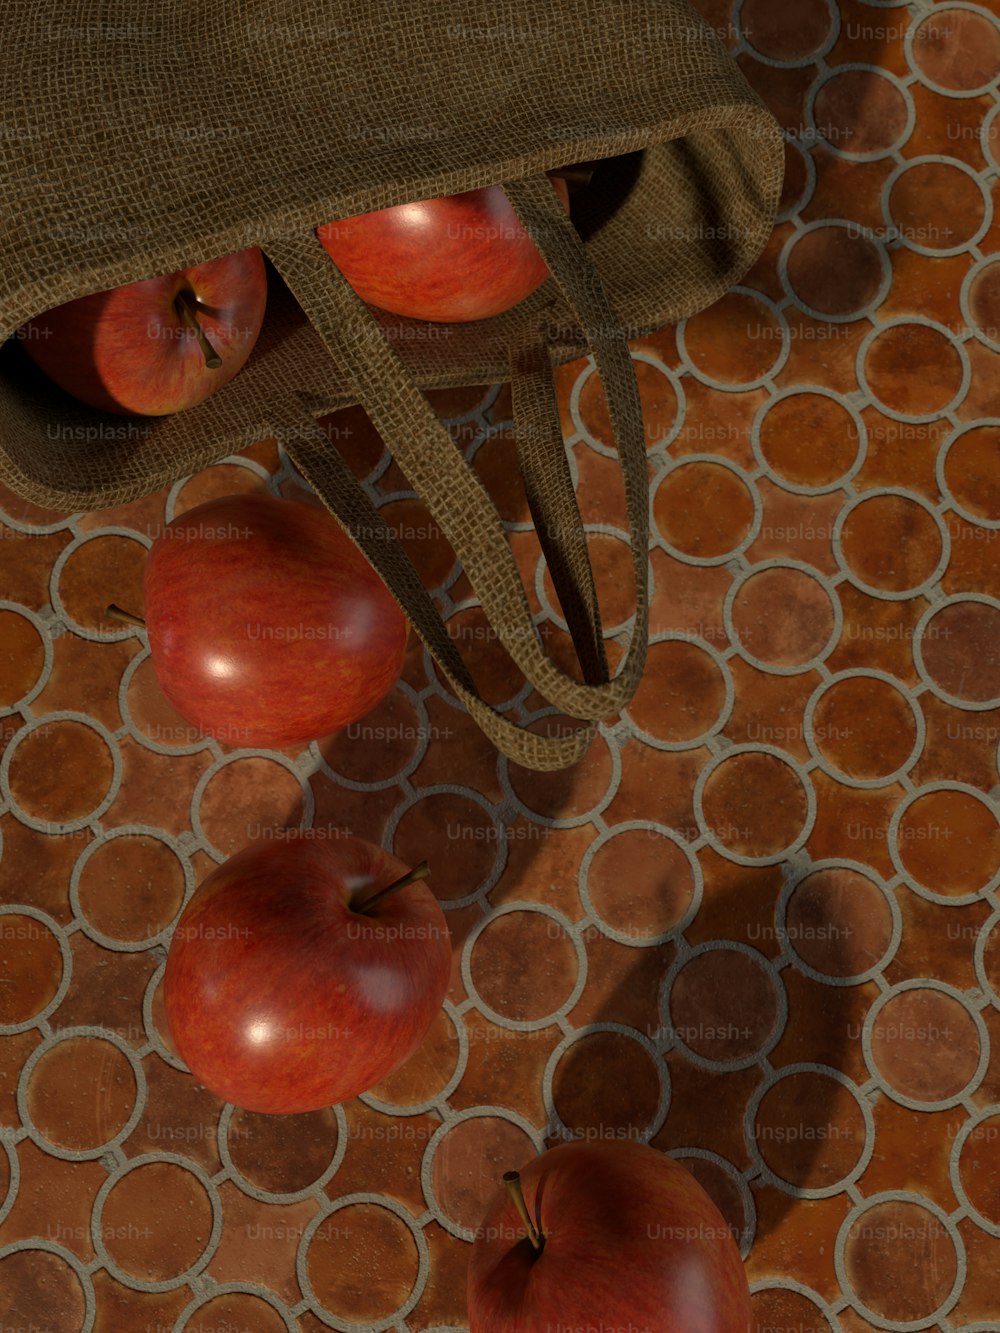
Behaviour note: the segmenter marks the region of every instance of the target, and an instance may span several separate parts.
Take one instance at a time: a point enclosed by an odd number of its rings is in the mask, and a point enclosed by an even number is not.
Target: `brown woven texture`
[[[580,757],[598,721],[624,706],[639,683],[646,649],[648,500],[641,411],[626,339],[697,312],[732,287],[757,257],[770,231],[781,181],[784,145],[777,126],[712,32],[685,0],[455,0],[339,0],[122,0],[118,3],[3,0],[7,49],[16,52],[0,87],[0,337],[5,339],[30,317],[71,299],[259,245],[285,280],[271,285],[264,329],[247,366],[216,395],[192,409],[164,418],[110,417],[75,402],[36,371],[14,337],[0,351],[0,477],[22,496],[50,509],[96,509],[128,502],[264,438],[275,437],[381,573],[456,692],[500,749],[527,767],[559,768]],[[313,235],[317,225],[386,206],[502,183],[553,274],[538,291],[505,316],[463,325],[426,324],[371,310],[348,287]],[[484,704],[408,559],[317,425],[318,417],[361,403],[451,542],[505,648],[546,700],[589,725],[557,736],[535,735]],[[552,368],[590,351],[602,376],[622,469],[634,557],[636,614],[630,648],[614,680],[609,680],[596,594],[555,407]],[[545,657],[500,517],[421,390],[498,381],[512,382],[517,454],[540,539],[578,654],[583,681],[565,674]],[[542,173],[569,162],[602,162],[570,225]]]

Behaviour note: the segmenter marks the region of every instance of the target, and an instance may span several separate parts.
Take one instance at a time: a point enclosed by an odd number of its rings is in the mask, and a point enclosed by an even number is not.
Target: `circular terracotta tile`
[[[633,368],[640,394],[647,445],[652,448],[669,436],[676,424],[679,407],[676,393],[671,382],[660,367],[645,361],[633,359]],[[603,384],[599,375],[595,372],[588,375],[582,386],[579,397],[579,415],[590,437],[608,448],[617,449],[612,429]]]
[[[497,632],[480,606],[472,606],[457,611],[449,617],[447,624],[448,632],[469,669],[484,699],[494,706],[502,705],[523,690],[526,678],[501,643]],[[432,667],[444,688],[452,692],[452,687],[435,662]]]
[[[19,808],[33,820],[58,825],[83,819],[99,808],[108,793],[114,770],[112,755],[103,739],[93,728],[74,719],[45,723],[29,733],[22,732],[11,741],[12,755],[9,772],[10,789]]]
[[[173,509],[173,517],[179,517],[187,511],[211,500],[239,494],[258,494],[271,493],[267,480],[251,469],[237,464],[213,464],[197,472],[183,485],[176,498]]]
[[[690,860],[678,845],[654,830],[632,829],[617,833],[611,828],[612,836],[598,848],[589,865],[586,888],[594,911],[612,929],[638,941],[669,931],[686,915],[693,899],[695,886]]]
[[[755,1120],[754,1137],[761,1156],[772,1172],[784,1182],[798,1189],[824,1190],[833,1188],[850,1175],[857,1165],[865,1149],[866,1126],[863,1114],[855,1098],[840,1084],[826,1075],[813,1071],[798,1071],[782,1077],[767,1090],[759,1104]]]
[[[207,739],[197,726],[184,719],[167,700],[156,676],[152,656],[146,656],[131,674],[126,695],[128,712],[133,724],[140,735],[165,748],[182,748],[207,744]]]
[[[735,1168],[729,1171],[716,1162],[702,1158],[681,1156],[673,1158],[695,1178],[712,1200],[727,1224],[734,1241],[739,1245],[748,1223],[747,1210],[743,1195],[737,1183]]]
[[[807,798],[800,779],[790,765],[772,754],[760,752],[744,752],[725,759],[710,773],[703,790],[702,805],[705,828],[724,848],[738,856],[760,858],[775,856],[790,847],[802,833],[808,814]]]
[[[671,744],[682,744],[703,736],[718,724],[726,704],[726,681],[718,665],[709,653],[697,645],[682,639],[659,641],[649,646],[645,669],[640,686],[626,710],[634,723],[649,735]]]
[[[927,673],[942,690],[954,698],[973,703],[1000,702],[1000,610],[986,603],[974,601],[951,602],[934,614],[927,623],[920,641],[920,654]]]
[[[891,943],[893,932],[892,912],[885,896],[871,879],[856,870],[831,866],[808,874],[796,887],[788,903],[786,915],[786,933],[796,953],[807,966],[826,976],[845,978],[861,975],[880,963]]]
[[[427,859],[432,873],[431,883],[436,896],[443,900],[460,899],[474,894],[493,871],[498,853],[500,832],[484,808],[470,798],[459,793],[442,792],[421,797],[406,809],[396,829],[392,852],[409,866]]]
[[[1000,29],[984,15],[964,9],[950,8],[946,5],[936,5],[934,10],[915,27],[912,48],[915,65],[927,78],[940,87],[958,91],[968,91],[980,88],[993,82],[1000,67]]]
[[[720,464],[698,461],[675,467],[660,482],[653,499],[654,520],[664,540],[682,554],[706,560],[723,558],[739,547],[751,530],[754,518],[753,496],[744,481],[734,472]]]
[[[994,876],[1000,863],[1000,821],[983,801],[964,791],[938,790],[919,796],[906,809],[899,823],[896,845],[905,872],[926,888],[945,897],[962,896],[979,892]]]
[[[670,1024],[674,1034],[689,1050],[706,1059],[722,1062],[743,1061],[756,1055],[774,1036],[779,1014],[778,1002],[772,979],[756,960],[741,951],[724,947],[698,954],[681,968],[672,985],[669,998]]]
[[[788,280],[794,294],[805,306],[826,316],[843,317],[859,314],[877,298],[888,269],[876,245],[854,227],[828,226],[806,232],[797,239],[787,257]]]
[[[864,363],[865,375],[874,397],[888,409],[908,417],[931,415],[944,411],[959,393],[962,383],[962,362],[955,348],[941,332],[925,325],[907,322],[891,326],[878,334],[869,345]]]
[[[91,630],[121,631],[123,625],[105,615],[108,603],[114,603],[141,617],[143,606],[143,579],[148,549],[138,541],[118,535],[106,535],[86,540],[71,552],[59,575],[58,590],[63,606],[76,624]]]
[[[514,523],[531,522],[532,518],[519,464],[515,435],[510,428],[504,428],[491,434],[476,451],[473,460],[473,468],[485,486],[504,521]]]
[[[0,656],[0,709],[10,709],[35,687],[44,666],[45,653],[42,639],[34,625],[24,616],[13,610],[0,609],[0,642],[3,646]]]
[[[136,1081],[130,1063],[122,1052],[109,1042],[94,1038],[76,1037],[59,1042],[42,1056],[32,1071],[28,1085],[27,1098],[31,1120],[40,1133],[52,1144],[73,1151],[88,1151],[107,1143],[121,1131],[132,1113],[137,1093]]]
[[[576,951],[570,938],[559,923],[546,915],[532,911],[507,912],[490,920],[476,940],[469,959],[471,978],[478,994],[488,1007],[508,1020],[519,1022],[538,1020],[555,1013],[564,1005],[576,985],[579,971]]]
[[[197,1309],[183,1325],[183,1333],[251,1333],[287,1333],[287,1325],[276,1309],[259,1298],[244,1292],[229,1292],[211,1299]]]
[[[460,1050],[455,1026],[447,1011],[441,1008],[416,1052],[406,1060],[402,1066],[370,1089],[370,1094],[381,1102],[403,1107],[416,1106],[439,1097],[452,1078],[458,1065]]]
[[[654,1061],[638,1041],[622,1033],[597,1031],[578,1038],[562,1054],[553,1070],[552,1089],[554,1108],[563,1124],[576,1137],[619,1137],[631,1132],[644,1130],[653,1122],[661,1097],[660,1077]]]
[[[754,49],[770,59],[788,63],[800,63],[820,49],[828,38],[831,27],[831,15],[825,0],[805,0],[800,4],[792,0],[744,0],[740,16],[741,27],[747,40]]]
[[[818,751],[840,775],[864,781],[885,779],[906,766],[912,755],[917,738],[917,725],[913,710],[904,694],[887,681],[867,676],[856,676],[835,681],[821,694],[813,711],[813,734]]]
[[[462,418],[474,412],[485,400],[488,390],[487,386],[479,385],[462,385],[452,388],[431,389],[426,392],[426,396],[440,420]]]
[[[816,578],[802,570],[778,567],[766,569],[753,575],[740,586],[733,603],[732,620],[734,630],[744,650],[758,662],[783,667],[801,666],[821,655],[830,643],[835,624],[835,611],[829,594]]]
[[[886,1319],[903,1322],[918,1321],[929,1317],[949,1296],[957,1271],[958,1261],[951,1235],[935,1215],[919,1204],[906,1200],[887,1200],[875,1204],[858,1217],[846,1232],[844,1252],[844,1264],[849,1282],[860,1300],[874,1313]],[[892,1274],[891,1282],[886,1281],[886,1274]]]
[[[799,212],[805,207],[815,182],[815,173],[810,171],[804,151],[791,140],[786,140],[784,147],[785,162],[782,188],[777,210],[779,219]]]
[[[330,1165],[337,1147],[339,1131],[336,1118],[331,1108],[292,1116],[265,1115],[236,1108],[228,1125],[227,1144],[233,1164],[245,1179],[262,1190],[277,1194],[290,1194],[306,1189],[319,1179]]]
[[[761,420],[759,432],[760,450],[764,460],[777,476],[798,486],[818,488],[832,486],[849,472],[856,463],[860,447],[860,432],[854,419],[840,402],[816,393],[803,392],[773,401]],[[816,440],[822,440],[822,448],[816,448]]]
[[[970,1203],[986,1221],[1000,1227],[1000,1115],[994,1114],[981,1121],[972,1128],[962,1146],[958,1169],[962,1186]]]
[[[73,1269],[59,1256],[43,1251],[28,1249],[14,1252],[0,1259],[0,1289],[3,1293],[3,1327],[13,1330],[22,1329],[29,1333],[33,1325],[39,1332],[61,1329],[83,1328],[85,1318],[85,1299],[83,1290]]]
[[[869,588],[900,593],[915,590],[931,578],[938,566],[942,553],[941,532],[931,513],[914,500],[905,496],[880,494],[864,500],[848,513],[842,527],[841,546],[846,565],[860,583]]]
[[[331,442],[348,463],[356,476],[363,479],[369,476],[380,462],[385,448],[384,443],[367,414],[362,407],[356,405],[335,412],[319,420],[318,424],[326,433]]]
[[[101,1233],[110,1258],[125,1274],[152,1282],[165,1282],[178,1277],[196,1264],[210,1241],[213,1216],[209,1198],[203,1186],[192,1172],[170,1162],[147,1162],[136,1167],[116,1181],[106,1197],[101,1220]]]
[[[960,1095],[975,1075],[980,1055],[979,1031],[966,1009],[950,995],[931,988],[913,988],[892,996],[876,1015],[871,1031],[872,1058],[882,1078],[889,1088],[912,1101],[923,1102],[945,1101]]]
[[[776,1333],[780,1328],[789,1333],[833,1333],[831,1326],[826,1318],[813,1303],[800,1293],[780,1287],[772,1287],[755,1290],[751,1296],[751,1303],[754,1333]]]
[[[982,426],[966,430],[956,438],[948,450],[944,466],[945,479],[953,497],[967,513],[995,522],[1000,521],[1000,426]],[[1000,337],[1000,263],[996,268],[998,301],[997,318],[998,337]]]
[[[957,167],[945,162],[919,162],[906,168],[895,181],[889,193],[888,208],[891,220],[905,238],[927,249],[947,251],[969,243],[982,224],[985,206],[983,195],[975,180]]]
[[[46,1007],[57,993],[63,977],[63,961],[57,938],[48,927],[34,917],[17,913],[0,913],[0,1025],[16,1025],[27,1022]]]
[[[511,762],[509,769],[510,781],[515,793],[528,810],[544,818],[561,819],[579,818],[596,808],[607,795],[612,776],[612,757],[603,736],[597,735],[583,758],[568,771],[570,776],[561,781],[549,773],[533,771]],[[550,715],[531,725],[530,730],[546,735],[569,730],[562,719]]]
[[[397,686],[361,719],[317,743],[320,753],[335,772],[354,782],[367,783],[387,782],[401,773],[411,761],[421,743],[427,736],[427,725],[408,696]]]
[[[297,828],[302,820],[303,798],[299,780],[282,765],[263,757],[252,756],[233,760],[219,768],[203,789],[199,806],[200,822],[206,836],[219,851],[228,856],[245,847],[248,843],[272,836],[275,830]]]
[[[310,1282],[317,1301],[336,1318],[356,1324],[369,1323],[389,1318],[409,1297],[418,1276],[418,1253],[412,1231],[400,1217],[386,1208],[369,1203],[359,1203],[338,1209],[320,1224],[309,1243],[305,1261]]]
[[[839,152],[851,156],[885,155],[897,145],[905,132],[907,124],[907,106],[904,96],[890,79],[877,69],[851,69],[838,72],[834,71],[821,85],[814,104],[814,118],[819,136]]]
[[[970,284],[968,296],[969,306],[973,324],[977,330],[995,343],[1000,341],[1000,261],[994,261],[980,269]],[[993,440],[997,439],[995,426],[992,430]],[[992,468],[995,472],[995,461]]]
[[[502,1186],[502,1176],[506,1171],[520,1169],[537,1154],[530,1137],[514,1123],[501,1117],[484,1115],[470,1117],[456,1123],[441,1139],[434,1153],[431,1178],[434,1195],[444,1215],[457,1225],[474,1231],[479,1226],[490,1202]]]
[[[995,923],[984,942],[983,953],[983,973],[995,996],[1000,1000],[1000,923]]]
[[[437,522],[421,502],[413,499],[403,499],[381,505],[380,513],[397,537],[402,548],[412,561],[426,587],[433,589],[444,583],[454,568],[456,556]]]
[[[609,534],[587,533],[586,544],[593,570],[605,630],[624,625],[635,613],[633,559],[629,543]],[[543,589],[549,606],[563,614],[547,565],[543,569]]]
[[[686,322],[683,334],[684,346],[693,365],[703,376],[718,383],[730,385],[755,383],[772,371],[779,359],[783,346],[783,331],[780,322],[771,309],[758,299],[740,292],[731,292]]]
[[[182,906],[185,889],[184,869],[171,849],[155,838],[144,835],[128,835],[110,839],[97,847],[81,869],[77,890],[80,910],[94,929],[110,939],[136,943],[156,935],[170,924]]]

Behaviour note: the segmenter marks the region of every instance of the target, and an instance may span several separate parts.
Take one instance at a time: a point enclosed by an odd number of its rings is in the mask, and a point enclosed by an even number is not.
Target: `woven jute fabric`
[[[276,437],[382,573],[449,680],[502,750],[533,767],[560,767],[581,753],[596,721],[622,706],[637,687],[645,651],[647,499],[641,413],[625,340],[694,313],[722,295],[753,263],[770,232],[781,181],[784,144],[778,127],[706,24],[684,0],[338,0],[59,0],[0,0],[8,54],[0,94],[0,445],[0,479],[26,498],[51,509],[94,509],[128,502],[264,438]],[[42,377],[13,335],[31,317],[79,296],[206,261],[253,245],[262,247],[283,280],[272,281],[264,329],[247,366],[217,394],[196,407],[164,418],[109,417],[75,402]],[[508,314],[469,324],[427,324],[373,311],[354,296],[313,235],[318,225],[388,206],[502,183],[549,265],[551,279]],[[481,702],[409,562],[332,451],[316,419],[355,402],[364,407],[450,539],[504,645],[547,700],[590,725],[559,739],[527,733]],[[590,351],[604,380],[624,478],[635,559],[636,620],[632,648],[614,680],[609,681],[595,591],[555,415],[552,368]],[[581,663],[582,683],[545,660],[498,516],[420,391],[497,380],[512,382],[518,455],[539,534]],[[601,163],[567,222],[542,172],[581,160]]]

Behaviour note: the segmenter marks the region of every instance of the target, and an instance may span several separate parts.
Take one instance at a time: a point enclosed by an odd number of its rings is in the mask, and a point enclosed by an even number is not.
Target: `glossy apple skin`
[[[164,1000],[171,1037],[192,1074],[214,1094],[248,1110],[277,1114],[306,1112],[340,1102],[367,1090],[405,1061],[417,1048],[440,1009],[449,983],[452,944],[443,912],[425,880],[395,891],[365,915],[351,909],[406,873],[408,866],[371,844],[347,835],[328,839],[256,844],[238,853],[209,875],[184,909],[173,934],[164,976]]]
[[[434,322],[462,322],[482,319],[507,311],[537,289],[549,274],[547,266],[521,224],[501,187],[494,186],[445,197],[414,202],[327,224],[317,229],[317,236],[353,288],[366,302],[391,313]],[[551,181],[568,212],[569,192],[565,180]]]
[[[469,1265],[467,1294],[471,1333],[546,1333],[573,1328],[612,1330],[624,1326],[632,1333],[749,1333],[751,1326],[750,1294],[739,1250],[724,1219],[700,1185],[681,1165],[643,1143],[622,1140],[562,1143],[537,1157],[519,1172],[529,1215],[539,1220],[545,1244],[539,1253],[532,1248],[505,1187],[497,1193],[476,1236]]]
[[[172,273],[82,297],[37,316],[18,332],[25,350],[55,383],[83,402],[109,413],[158,416],[169,414],[198,404],[229,382],[245,364],[257,340],[263,320],[267,294],[266,270],[260,250],[253,248]],[[219,368],[209,369],[196,336],[182,318],[175,301],[182,288],[192,292],[199,305],[199,321],[210,343],[223,361]]]
[[[207,502],[173,520],[152,544],[143,578],[146,624],[156,677],[173,707],[205,734],[235,746],[279,747],[320,738],[363,717],[393,688],[402,668],[408,633],[407,620],[373,568],[326,510],[317,505],[265,495],[236,495]]]

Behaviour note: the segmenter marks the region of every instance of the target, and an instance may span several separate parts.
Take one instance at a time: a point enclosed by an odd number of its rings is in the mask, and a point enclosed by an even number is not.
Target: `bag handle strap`
[[[539,735],[513,721],[482,699],[421,578],[387,522],[335,448],[318,422],[310,414],[300,412],[293,439],[285,447],[295,466],[375,568],[421,638],[451,687],[484,733],[507,756],[523,766],[541,771],[552,771],[568,767],[582,758],[597,732],[596,722],[555,736]]]
[[[265,249],[352,384],[357,398],[428,506],[466,570],[495,631],[525,675],[545,697],[570,716],[595,720],[620,710],[636,690],[645,659],[648,617],[647,557],[648,505],[642,413],[626,338],[583,244],[544,175],[505,185],[510,200],[578,317],[603,379],[622,464],[632,546],[637,612],[632,641],[618,677],[609,682],[595,588],[556,410],[551,358],[540,330],[524,333],[510,345],[516,436],[531,507],[583,668],[585,684],[567,675],[546,657],[501,520],[490,497],[363,301],[354,293],[312,231],[274,239]],[[329,503],[323,482],[317,483],[322,498]]]
[[[617,676],[610,681],[593,573],[567,459],[556,398],[552,360],[544,341],[525,338],[511,352],[515,432],[527,492],[539,539],[587,681],[574,692],[587,691],[597,711],[576,713],[580,717],[603,718],[627,705],[639,685],[648,650],[648,570],[649,514],[648,475],[642,408],[626,334],[583,241],[556,196],[547,175],[509,181],[503,187],[516,213],[546,262],[554,282],[580,321],[580,330],[591,351],[604,388],[622,473],[631,550],[636,611],[631,641]],[[539,685],[542,693],[562,707],[562,702]]]
[[[594,578],[562,434],[549,357],[543,341],[537,337],[512,354],[512,400],[518,460],[536,532],[587,683],[597,685],[608,681],[610,675],[603,639],[601,618]]]

